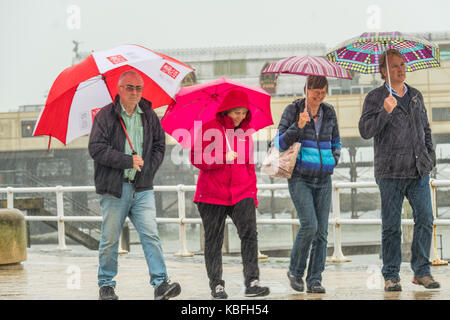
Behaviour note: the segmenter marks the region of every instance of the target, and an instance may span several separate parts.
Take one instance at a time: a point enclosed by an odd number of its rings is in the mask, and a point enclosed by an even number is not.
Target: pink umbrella
[[[195,128],[215,118],[219,107],[223,101],[228,92],[235,90],[243,91],[247,94],[249,102],[249,109],[251,116],[250,127],[256,131],[265,127],[273,124],[270,106],[270,96],[266,91],[259,87],[240,83],[226,78],[221,78],[210,82],[181,88],[175,97],[175,102],[169,105],[161,121],[162,126],[166,132],[177,140],[183,148],[190,148],[193,139],[186,139],[186,137],[194,137]]]

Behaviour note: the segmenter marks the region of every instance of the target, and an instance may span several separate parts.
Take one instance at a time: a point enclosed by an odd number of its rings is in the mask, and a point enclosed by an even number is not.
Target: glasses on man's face
[[[142,86],[135,86],[131,85],[128,85],[124,86],[120,86],[123,87],[129,92],[134,92],[132,91],[136,90],[136,92],[142,92],[143,88]]]

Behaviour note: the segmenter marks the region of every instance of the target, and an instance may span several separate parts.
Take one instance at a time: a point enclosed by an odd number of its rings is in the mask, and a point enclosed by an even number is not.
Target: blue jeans
[[[297,234],[291,253],[289,270],[291,274],[297,277],[303,277],[306,266],[306,262],[309,255],[309,262],[306,283],[308,286],[321,284],[322,278],[322,273],[325,267],[327,246],[328,226],[328,221],[330,209],[332,185],[330,176],[322,179],[293,176],[288,182],[289,191],[300,221],[300,228]]]
[[[151,285],[156,288],[164,281],[168,279],[163,253],[157,228],[155,202],[154,194],[153,190],[149,190],[140,192],[135,192],[132,184],[127,183],[123,183],[122,192],[122,198],[117,198],[108,194],[100,195],[100,202],[103,219],[101,230],[101,238],[99,248],[99,258],[98,281],[99,287],[106,286],[110,286],[115,287],[116,282],[112,280],[117,274],[118,268],[118,253],[119,239],[123,225],[127,216],[129,217],[139,234],[140,239],[149,271]]]
[[[382,273],[385,280],[394,279],[400,280],[399,274],[402,256],[401,251],[402,234],[401,223],[402,206],[405,195],[412,207],[414,223],[413,238],[411,249],[411,267],[417,277],[430,275],[430,264],[429,257],[431,245],[433,224],[433,215],[429,182],[430,180],[428,173],[423,178],[411,179],[394,179],[384,178],[376,179],[380,191],[382,210],[381,208],[382,226],[382,256],[383,264]]]

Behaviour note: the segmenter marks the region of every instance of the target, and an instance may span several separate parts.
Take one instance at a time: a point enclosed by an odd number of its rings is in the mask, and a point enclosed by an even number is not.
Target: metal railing
[[[13,208],[14,198],[14,194],[23,193],[56,193],[57,216],[25,216],[26,221],[56,221],[58,226],[58,250],[66,250],[64,221],[102,221],[102,216],[64,216],[64,192],[95,192],[95,187],[91,186],[71,186],[69,187],[57,186],[55,187],[46,187],[16,188],[12,187],[0,188],[0,193],[6,193],[7,197],[7,208]],[[344,256],[342,251],[341,234],[341,225],[381,225],[381,219],[345,219],[341,218],[340,206],[340,190],[344,189],[361,188],[377,188],[376,182],[333,182],[332,203],[332,214],[328,222],[328,224],[333,226],[334,234],[334,251],[332,256],[327,260],[333,262],[340,262],[351,261]],[[156,217],[157,223],[179,224],[179,251],[174,255],[181,256],[192,256],[193,254],[187,250],[186,224],[202,224],[201,218],[186,218],[186,205],[185,192],[190,191],[195,191],[196,187],[193,185],[180,185],[174,186],[154,186],[154,192],[177,192],[178,196],[178,218],[168,218]],[[440,259],[437,253],[436,236],[436,226],[450,226],[450,219],[437,219],[436,214],[437,210],[436,201],[436,189],[439,187],[450,187],[450,180],[439,180],[431,179],[430,184],[432,200],[434,220],[433,225],[433,247],[431,251],[433,265],[448,264]],[[257,224],[296,225],[300,225],[299,219],[265,219],[261,218],[257,220]],[[258,190],[280,190],[289,188],[287,184],[258,184]],[[402,225],[414,225],[414,219],[402,219]],[[228,224],[232,223],[231,219],[227,218],[226,223]]]

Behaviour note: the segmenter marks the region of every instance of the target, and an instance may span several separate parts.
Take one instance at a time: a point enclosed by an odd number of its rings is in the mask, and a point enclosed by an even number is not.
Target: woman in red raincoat
[[[233,90],[228,93],[219,109],[215,119],[204,124],[200,133],[191,150],[191,161],[194,166],[200,169],[194,201],[197,205],[203,224],[205,232],[205,261],[211,293],[213,299],[224,299],[228,297],[224,289],[225,283],[222,278],[222,248],[224,236],[225,219],[230,216],[237,229],[241,242],[241,253],[243,261],[243,270],[246,289],[245,296],[264,296],[269,294],[269,288],[260,286],[259,281],[258,252],[256,222],[257,193],[255,168],[253,158],[253,144],[249,122],[251,117],[247,96],[243,91]]]

